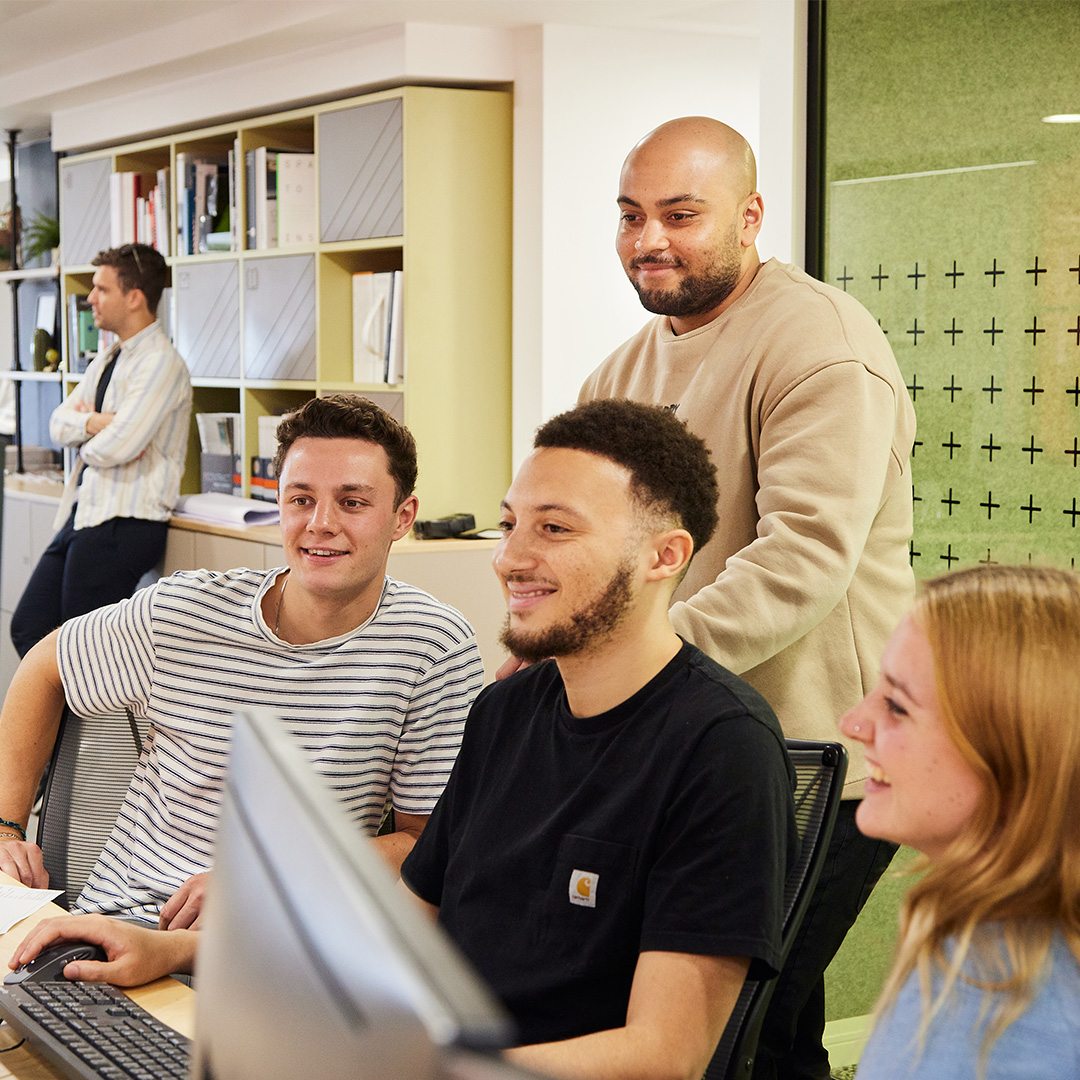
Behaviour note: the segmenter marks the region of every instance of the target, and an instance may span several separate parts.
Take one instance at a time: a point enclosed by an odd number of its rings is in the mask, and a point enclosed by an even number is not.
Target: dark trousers
[[[169,523],[130,518],[113,518],[97,526],[75,530],[74,511],[44,551],[11,618],[11,639],[20,657],[64,621],[131,596],[140,578],[157,564],[164,554]]]
[[[841,806],[820,878],[786,964],[780,974],[762,1028],[752,1080],[828,1080],[830,1074],[828,1056],[822,1044],[825,1021],[824,973],[847,933],[898,848],[895,844],[862,836],[854,822],[859,800],[844,800]]]

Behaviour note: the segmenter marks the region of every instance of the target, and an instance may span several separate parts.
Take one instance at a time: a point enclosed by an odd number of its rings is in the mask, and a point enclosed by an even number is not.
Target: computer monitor
[[[192,1075],[195,1080],[423,1080],[444,1074],[442,1047],[495,1048],[511,1044],[514,1035],[508,1016],[443,933],[409,898],[309,764],[294,737],[272,716],[245,711],[236,715],[218,832],[212,885],[205,910],[196,971],[196,1031]]]

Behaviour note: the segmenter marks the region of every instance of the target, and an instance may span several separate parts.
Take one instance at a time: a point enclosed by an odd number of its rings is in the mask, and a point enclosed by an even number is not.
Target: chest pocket
[[[550,956],[560,958],[570,972],[587,970],[600,955],[609,960],[621,954],[636,958],[639,945],[642,899],[635,888],[637,850],[634,846],[614,843],[571,834],[564,837],[560,843],[549,883],[542,898],[537,926],[541,948]]]

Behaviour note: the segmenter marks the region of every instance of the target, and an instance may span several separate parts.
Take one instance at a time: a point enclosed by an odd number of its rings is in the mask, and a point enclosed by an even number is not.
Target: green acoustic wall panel
[[[1076,58],[1080,53],[1080,4],[1073,2],[829,0],[826,10],[826,279],[852,293],[878,318],[893,347],[916,408],[918,431],[913,463],[916,503],[912,564],[919,578],[979,561],[1077,564],[1080,546],[1080,125],[1051,125],[1041,119],[1048,114],[1080,110]]]

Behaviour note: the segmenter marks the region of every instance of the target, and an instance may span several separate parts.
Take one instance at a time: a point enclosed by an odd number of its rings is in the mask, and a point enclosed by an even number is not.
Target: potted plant
[[[47,255],[59,247],[60,239],[59,220],[39,211],[23,229],[22,238],[22,248],[24,262],[32,260],[44,260]]]

